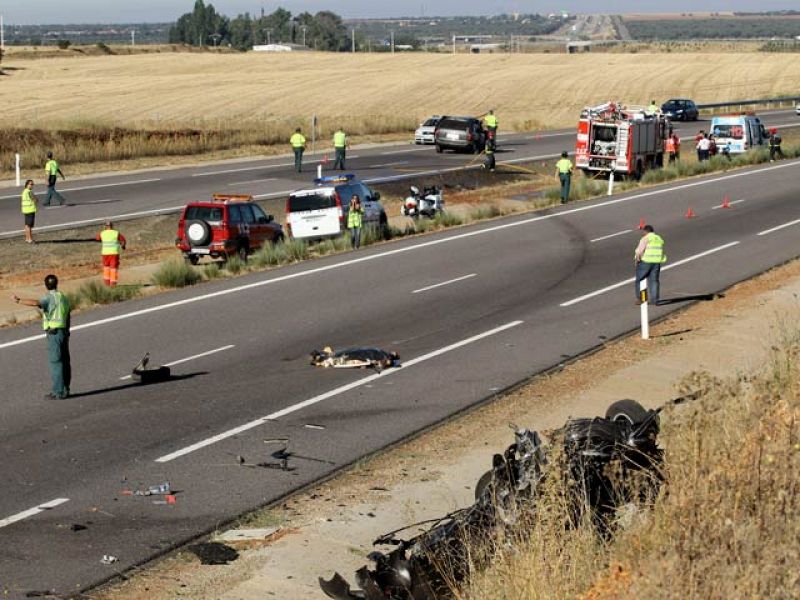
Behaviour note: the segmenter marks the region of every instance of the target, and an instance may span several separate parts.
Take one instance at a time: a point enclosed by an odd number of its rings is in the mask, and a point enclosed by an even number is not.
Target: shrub
[[[89,304],[110,304],[131,299],[141,294],[141,285],[125,285],[114,287],[110,287],[95,281],[91,281],[82,285],[77,292],[84,301]]]
[[[307,242],[300,240],[292,239],[276,246],[282,246],[285,253],[287,262],[296,262],[304,260],[309,257],[309,248]]]
[[[240,257],[236,256],[230,256],[224,264],[225,270],[234,275],[239,273],[246,268],[246,264]]]
[[[221,277],[222,271],[219,263],[214,262],[210,264],[205,265],[202,270],[202,276],[207,280],[212,280]]]
[[[152,280],[155,284],[165,288],[180,288],[193,285],[199,281],[201,277],[198,271],[181,258],[174,258],[162,263],[152,276]]]
[[[469,216],[469,220],[476,221],[493,218],[502,215],[503,213],[499,207],[495,203],[488,206],[480,206],[472,211]]]

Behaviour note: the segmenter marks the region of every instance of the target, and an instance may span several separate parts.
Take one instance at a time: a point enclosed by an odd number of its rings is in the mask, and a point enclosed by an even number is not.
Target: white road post
[[[318,178],[322,178],[322,164],[319,164],[317,167],[317,176]]]
[[[15,157],[16,182],[16,186],[18,187],[21,185],[20,162],[20,154],[16,152]]]
[[[615,169],[614,171],[613,167],[610,173],[608,187],[607,195],[609,196],[613,195],[613,191],[615,174]]]
[[[650,339],[649,334],[649,321],[648,300],[647,279],[645,278],[640,283],[640,300],[642,300],[640,307],[641,321],[641,335],[642,339],[646,340]]]

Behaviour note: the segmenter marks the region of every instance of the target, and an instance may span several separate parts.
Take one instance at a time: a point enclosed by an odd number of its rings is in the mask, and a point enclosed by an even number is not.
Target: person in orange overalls
[[[113,287],[117,285],[119,277],[120,252],[126,248],[126,240],[124,236],[113,227],[113,223],[110,220],[105,222],[105,229],[96,235],[96,240],[101,242],[102,246],[101,252],[103,265],[103,277],[105,285]]]

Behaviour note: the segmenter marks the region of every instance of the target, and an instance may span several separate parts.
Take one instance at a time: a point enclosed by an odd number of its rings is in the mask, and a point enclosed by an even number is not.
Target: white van
[[[751,115],[736,115],[734,116],[721,116],[713,117],[710,132],[714,136],[717,146],[721,152],[726,146],[731,154],[743,153],[752,148],[768,143],[769,136],[762,122],[758,117]]]
[[[286,203],[286,230],[291,238],[298,239],[312,240],[336,237],[343,235],[347,228],[347,217],[352,196],[358,194],[364,211],[363,227],[371,226],[385,229],[388,225],[386,214],[380,202],[380,192],[373,191],[351,174],[323,177],[315,180],[315,187],[296,191],[289,196]]]

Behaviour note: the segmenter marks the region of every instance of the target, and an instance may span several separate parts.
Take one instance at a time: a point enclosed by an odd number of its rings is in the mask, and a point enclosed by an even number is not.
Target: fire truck
[[[663,166],[664,147],[668,132],[669,122],[661,112],[650,113],[643,107],[627,107],[615,102],[610,102],[599,106],[584,108],[579,119],[575,157],[577,168],[582,169],[587,176],[607,175],[613,172],[617,176],[640,178],[646,169]]]

